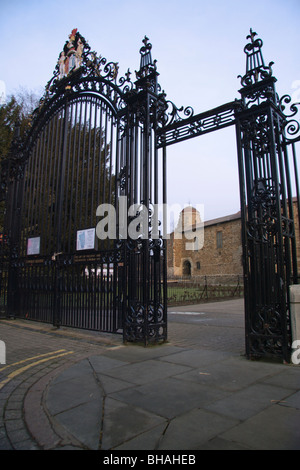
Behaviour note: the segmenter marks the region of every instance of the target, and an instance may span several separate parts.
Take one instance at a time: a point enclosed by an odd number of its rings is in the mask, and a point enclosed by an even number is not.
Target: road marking
[[[168,314],[183,315],[204,315],[207,313],[205,312],[193,312],[177,311],[179,312],[175,311],[171,311],[169,312],[168,313]]]
[[[30,368],[35,366],[36,365],[43,363],[52,359],[56,359],[56,358],[65,356],[66,355],[72,354],[75,352],[71,351],[70,351],[65,352],[60,354],[56,354],[48,357],[44,357],[44,358],[34,362],[15,370],[8,375],[7,378],[0,382],[0,391],[4,386],[4,385],[10,381],[10,380],[19,375]]]
[[[7,365],[2,368],[0,368],[0,372],[10,367],[12,367],[23,363],[32,360],[47,356],[63,352],[67,351],[64,349],[60,349],[62,350],[53,351],[46,353],[42,354],[27,358],[17,362]]]

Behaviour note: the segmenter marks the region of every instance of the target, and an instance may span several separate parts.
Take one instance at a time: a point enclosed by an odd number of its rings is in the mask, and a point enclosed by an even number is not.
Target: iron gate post
[[[295,246],[293,240],[295,236],[293,215],[287,202],[292,200],[291,188],[289,178],[288,164],[283,157],[284,142],[283,133],[285,118],[281,110],[275,87],[276,80],[272,75],[272,62],[266,67],[261,53],[262,41],[255,38],[256,34],[251,29],[249,37],[250,41],[244,48],[247,58],[246,74],[241,79],[242,86],[241,90],[242,104],[236,111],[236,126],[239,172],[241,203],[243,254],[245,293],[246,351],[247,357],[278,356],[289,362],[291,341],[289,311],[289,286],[296,275],[292,273],[291,254]]]
[[[164,289],[166,282],[164,264],[166,254],[161,234],[155,232],[157,225],[154,219],[157,215],[155,207],[159,204],[158,193],[159,188],[158,165],[158,151],[156,147],[157,116],[158,110],[164,100],[164,95],[159,93],[157,77],[156,63],[152,61],[151,54],[152,46],[145,37],[143,41],[144,45],[140,50],[141,55],[140,70],[136,72],[137,78],[135,92],[127,97],[127,160],[126,164],[127,196],[129,206],[136,205],[137,210],[128,219],[128,227],[143,211],[143,229],[141,234],[135,239],[129,236],[126,246],[127,272],[127,302],[124,313],[123,332],[124,342],[140,342],[146,345],[152,342],[159,342],[167,340],[166,300]]]

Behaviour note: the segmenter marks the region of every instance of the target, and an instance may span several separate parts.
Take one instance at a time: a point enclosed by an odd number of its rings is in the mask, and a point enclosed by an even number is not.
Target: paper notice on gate
[[[95,228],[91,228],[89,229],[81,230],[77,231],[77,245],[76,247],[77,251],[82,250],[90,250],[95,249]]]
[[[40,254],[40,237],[32,237],[34,238],[29,238],[27,242],[27,255],[35,255]]]

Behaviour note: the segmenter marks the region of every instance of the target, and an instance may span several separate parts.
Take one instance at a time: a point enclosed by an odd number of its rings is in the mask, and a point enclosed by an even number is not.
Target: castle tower
[[[179,216],[178,224],[177,225],[175,231],[179,232],[183,232],[192,229],[192,227],[194,227],[198,226],[201,222],[201,218],[200,214],[198,210],[191,206],[188,206],[182,210]]]

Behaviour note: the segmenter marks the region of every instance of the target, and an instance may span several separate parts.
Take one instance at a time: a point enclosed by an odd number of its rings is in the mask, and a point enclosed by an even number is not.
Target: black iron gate
[[[246,328],[247,352],[250,356],[272,354],[279,355],[288,361],[291,344],[291,337],[289,299],[289,286],[298,281],[292,185],[288,153],[287,124],[282,102],[277,96],[275,86],[276,79],[272,75],[271,64],[265,66],[261,52],[262,41],[255,38],[255,33],[251,32],[250,41],[245,50],[247,57],[247,70],[241,81],[243,87],[240,91],[242,98],[242,109],[237,116],[237,133],[240,174],[240,181],[244,181],[242,200],[242,211],[245,221],[243,237],[244,251],[244,268],[246,283]]]
[[[8,315],[53,323],[57,326],[63,325],[124,334],[124,341],[158,341],[166,339],[166,309],[164,303],[164,246],[160,232],[156,231],[154,238],[152,206],[162,201],[163,192],[158,191],[158,178],[165,177],[163,161],[155,147],[154,126],[160,107],[156,68],[151,59],[151,45],[146,37],[141,51],[141,63],[135,84],[130,79],[130,71],[124,77],[118,78],[118,64],[97,56],[77,30],[73,30],[60,55],[53,77],[47,84],[45,93],[33,115],[32,125],[24,142],[16,137],[9,156],[2,164],[1,179],[2,198],[6,201],[5,231],[7,244],[2,244],[3,252],[1,260],[3,282],[1,292],[6,294],[4,302]],[[141,211],[144,215],[144,223],[141,230],[139,219]],[[134,233],[128,238],[130,224]]]
[[[297,112],[297,104],[293,104],[287,112],[286,106],[292,101],[290,97],[286,95],[279,99],[275,87],[276,78],[272,74],[272,63],[265,65],[262,53],[262,42],[251,29],[244,51],[246,55],[246,73],[241,78],[241,99],[226,104],[195,116],[191,108],[187,108],[183,111],[190,116],[182,120],[178,115],[178,110],[173,104],[172,121],[158,132],[158,147],[169,145],[229,126],[235,125],[236,129],[241,205],[245,306],[246,357],[277,356],[289,362],[291,347],[290,293],[289,287],[298,282],[293,185],[294,181],[296,206],[299,218],[299,186],[295,145],[300,139],[299,133],[300,129],[299,123],[294,119]]]
[[[34,114],[31,128],[25,142],[14,141],[10,155],[2,162],[1,175],[2,199],[6,200],[6,219],[1,261],[2,275],[1,294],[8,315],[22,316],[55,324],[123,333],[124,341],[144,342],[167,340],[166,275],[166,240],[163,236],[164,216],[159,220],[157,206],[166,204],[166,146],[232,125],[236,125],[241,199],[246,321],[246,350],[248,357],[270,354],[288,358],[290,349],[289,285],[298,282],[295,230],[288,149],[292,146],[294,169],[296,168],[295,145],[299,124],[290,122],[283,105],[288,103],[289,97],[278,100],[271,65],[265,66],[261,51],[262,41],[251,31],[245,50],[247,61],[246,73],[242,78],[241,98],[195,116],[192,108],[177,108],[160,89],[156,65],[151,56],[151,43],[144,37],[140,65],[134,84],[130,79],[129,69],[125,77],[118,78],[118,64],[97,56],[77,30],[73,30],[61,54],[53,77],[47,85],[45,94]],[[295,169],[298,206],[299,202],[298,176]],[[291,118],[297,112],[293,105]]]

